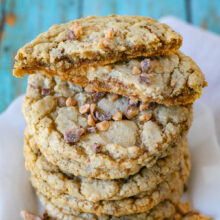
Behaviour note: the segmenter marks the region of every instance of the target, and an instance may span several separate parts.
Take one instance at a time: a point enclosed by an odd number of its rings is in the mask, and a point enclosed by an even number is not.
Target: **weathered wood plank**
[[[13,65],[14,56],[19,48],[23,45],[31,40],[35,37],[40,33],[48,29],[51,25],[66,22],[69,20],[75,19],[79,17],[78,11],[78,7],[79,1],[75,0],[59,1],[50,0],[44,1],[46,0],[24,0],[20,1],[10,0],[3,0],[5,4],[6,21],[4,22],[4,26],[5,38],[1,41],[0,52],[0,75],[1,79],[0,86],[0,94],[5,94],[1,96],[0,103],[0,112],[4,110],[13,99],[19,95],[25,92],[26,84],[26,77],[23,79],[17,79],[13,77],[11,72]]]
[[[171,0],[167,1],[161,0],[154,1],[156,0],[108,0],[110,1],[102,0],[96,0],[92,1],[88,0],[83,0],[83,16],[93,15],[102,16],[111,14],[132,15],[140,15],[154,17],[152,18],[158,19],[164,16],[171,15],[176,16],[180,18],[185,20],[186,18],[186,13],[185,0],[178,0],[178,4],[176,0]]]
[[[218,33],[220,33],[220,1],[218,0],[191,0],[192,19],[192,23],[198,26],[211,31]]]

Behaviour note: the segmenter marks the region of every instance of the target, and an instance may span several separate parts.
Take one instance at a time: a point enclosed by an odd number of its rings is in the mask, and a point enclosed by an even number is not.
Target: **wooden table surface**
[[[164,16],[172,15],[198,26],[220,34],[220,0],[0,0],[0,92],[1,96],[0,101],[0,112],[2,112],[10,103],[16,97],[25,92],[26,84],[26,77],[23,79],[17,79],[11,75],[16,51],[27,42],[28,42],[34,38],[40,33],[47,30],[51,25],[63,23],[83,16],[94,15],[100,16],[112,14],[119,14],[123,15],[127,14],[132,15],[140,15],[149,16],[158,19]]]

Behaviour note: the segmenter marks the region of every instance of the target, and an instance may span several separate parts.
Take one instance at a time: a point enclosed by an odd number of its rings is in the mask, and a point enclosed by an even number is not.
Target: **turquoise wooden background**
[[[22,79],[17,79],[12,76],[11,71],[13,67],[13,59],[16,52],[21,46],[35,37],[40,33],[47,30],[52,25],[62,23],[85,16],[92,15],[101,16],[111,14],[121,14],[140,15],[149,16],[158,19],[164,16],[172,15],[189,22],[197,26],[205,28],[220,34],[220,0],[0,0],[0,113],[4,110],[15,97],[25,92],[26,82],[26,78]]]

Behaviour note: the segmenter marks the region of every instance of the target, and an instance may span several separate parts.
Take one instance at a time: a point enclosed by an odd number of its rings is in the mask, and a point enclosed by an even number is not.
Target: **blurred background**
[[[14,98],[25,92],[26,82],[26,78],[22,79],[17,79],[11,75],[16,51],[27,42],[35,38],[38,34],[47,30],[52,25],[67,22],[71,20],[90,15],[102,16],[111,14],[132,15],[140,15],[149,16],[155,19],[159,19],[165,16],[173,16],[193,24],[194,25],[211,31],[220,34],[220,0],[0,0],[0,92],[1,96],[0,101],[0,113],[6,109],[6,108]]]

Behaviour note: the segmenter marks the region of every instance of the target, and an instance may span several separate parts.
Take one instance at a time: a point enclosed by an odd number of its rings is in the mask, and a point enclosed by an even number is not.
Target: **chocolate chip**
[[[140,64],[141,66],[142,72],[146,73],[150,71],[151,67],[151,64],[150,59],[146,59],[142,60]]]
[[[83,128],[79,127],[77,128],[75,128],[69,131],[66,131],[64,134],[64,138],[65,142],[69,143],[73,143],[78,142],[80,137],[85,131]]]
[[[98,143],[94,143],[93,145],[93,149],[95,153],[100,153],[101,151],[101,145]]]
[[[41,94],[42,96],[46,96],[50,95],[50,89],[48,88],[42,88],[41,90]]]
[[[58,97],[58,106],[61,107],[65,107],[66,105],[66,98],[64,97]]]
[[[92,94],[92,96],[93,100],[97,102],[98,101],[106,95],[106,93],[102,92],[96,92]]]
[[[111,120],[111,115],[109,115],[96,111],[95,116],[95,118],[99,120],[100,121],[106,121]]]
[[[144,75],[140,75],[138,79],[139,79],[139,83],[144,83],[148,85],[151,83],[150,78]]]
[[[94,127],[88,127],[87,130],[89,133],[96,133],[96,128]]]

